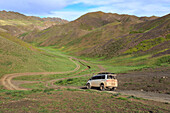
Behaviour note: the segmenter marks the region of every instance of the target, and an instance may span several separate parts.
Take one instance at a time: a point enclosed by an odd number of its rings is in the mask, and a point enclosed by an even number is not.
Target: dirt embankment
[[[170,86],[169,88],[170,82],[170,68],[169,70],[168,68],[163,70],[161,69],[152,70],[150,69],[145,71],[137,72],[133,72],[126,74],[120,74],[118,75],[119,85],[119,89],[122,90],[137,90],[149,92],[154,92],[159,93],[170,94]]]

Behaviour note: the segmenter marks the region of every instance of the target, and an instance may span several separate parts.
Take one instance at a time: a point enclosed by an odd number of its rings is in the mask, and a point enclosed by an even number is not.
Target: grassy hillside
[[[52,53],[49,51],[54,51],[47,48],[45,48],[45,50],[47,49],[49,50],[45,52],[44,50],[37,49],[31,45],[24,42],[18,39],[7,34],[4,34],[0,33],[0,58],[1,56],[0,63],[0,76],[1,76],[7,73],[29,72],[35,72],[52,71],[57,72],[73,70],[76,67],[74,63],[70,61],[66,55],[63,55],[59,52]]]

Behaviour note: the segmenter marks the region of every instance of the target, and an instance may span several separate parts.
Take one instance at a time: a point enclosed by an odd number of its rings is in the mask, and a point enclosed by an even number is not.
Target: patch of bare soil
[[[137,90],[151,92],[162,93],[166,94],[170,94],[170,69],[166,68],[168,69],[154,69],[144,70],[140,72],[133,72],[126,74],[119,74],[118,77],[119,85],[118,89],[123,90]]]
[[[126,95],[133,96],[146,99],[151,100],[158,101],[156,102],[161,102],[170,103],[170,95],[166,94],[163,94],[151,92],[140,91],[132,90],[118,90],[115,92],[120,93],[123,95]]]

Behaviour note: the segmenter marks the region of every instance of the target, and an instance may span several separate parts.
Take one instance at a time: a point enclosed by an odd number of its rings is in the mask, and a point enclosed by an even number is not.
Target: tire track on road
[[[69,60],[73,62],[75,65],[76,63],[76,68],[75,69],[71,71],[61,72],[34,72],[20,73],[7,74],[2,77],[0,81],[1,81],[1,83],[6,89],[11,90],[27,90],[29,89],[21,88],[20,88],[16,86],[13,84],[12,84],[11,80],[14,78],[22,76],[37,75],[45,75],[60,74],[65,74],[74,72],[80,69],[80,65],[73,60],[74,59],[76,58],[70,57],[69,56]]]

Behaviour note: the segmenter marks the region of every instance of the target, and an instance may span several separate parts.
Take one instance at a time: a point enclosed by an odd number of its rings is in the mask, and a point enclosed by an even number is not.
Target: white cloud
[[[111,4],[125,1],[126,0],[76,0],[72,3],[81,3],[89,5],[107,5]]]
[[[49,13],[51,11],[58,10],[63,8],[68,5],[70,5],[70,2],[71,4],[73,0],[1,0],[0,3],[0,9],[3,10],[9,10],[22,12],[27,13],[34,13],[32,14],[38,13],[36,14],[45,13]]]
[[[162,16],[169,13],[170,11],[170,6],[169,8],[167,4],[163,4],[156,2],[152,3],[148,2],[150,3],[142,2],[145,0],[141,1],[138,1],[128,0],[121,3],[117,3],[108,5],[98,6],[100,7],[90,9],[90,11],[98,11],[100,10],[105,12],[109,12],[123,14],[127,14],[141,16],[150,16],[154,15],[158,16]],[[132,2],[129,2],[130,1]]]
[[[150,16],[154,15],[158,16],[162,16],[169,13],[170,11],[170,0],[0,0],[0,10],[8,10],[15,11],[29,15],[34,15],[47,17],[48,16],[55,17],[59,17],[70,20],[73,20],[77,18],[83,14],[88,13],[86,12],[101,11],[115,13],[124,14],[128,14],[140,16]],[[75,8],[73,7],[75,4],[83,4],[83,7],[88,7],[84,9],[86,10],[77,10],[81,8]],[[66,9],[64,8],[70,5],[74,5],[70,8],[72,9]]]
[[[84,14],[88,13],[89,12],[85,12],[73,11],[54,11],[56,12],[51,12],[51,14],[47,15],[43,15],[46,17],[59,17],[63,19],[70,20],[70,21],[73,20],[77,19],[79,17]]]

